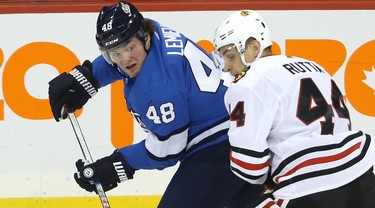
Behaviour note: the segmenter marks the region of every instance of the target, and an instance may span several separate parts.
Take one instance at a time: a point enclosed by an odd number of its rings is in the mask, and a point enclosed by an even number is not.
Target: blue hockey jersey
[[[117,80],[122,79],[125,85],[124,92],[128,109],[144,130],[148,132],[148,136],[141,142],[120,149],[130,166],[136,169],[161,169],[172,166],[197,151],[227,139],[228,124],[228,116],[223,99],[226,89],[221,78],[221,70],[216,69],[209,55],[192,41],[179,32],[153,21],[156,27],[155,31],[152,35],[152,44],[139,74],[134,78],[130,78],[115,69],[100,56],[93,61],[93,73],[101,88]]]

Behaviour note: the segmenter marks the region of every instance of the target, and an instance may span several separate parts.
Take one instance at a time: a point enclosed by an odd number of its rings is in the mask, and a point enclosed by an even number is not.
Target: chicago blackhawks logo
[[[250,68],[250,66],[249,66],[245,68],[241,71],[241,73],[237,75],[236,76],[233,82],[235,83],[245,76],[247,72]]]
[[[247,11],[241,11],[241,16],[248,16],[249,14],[249,12]]]

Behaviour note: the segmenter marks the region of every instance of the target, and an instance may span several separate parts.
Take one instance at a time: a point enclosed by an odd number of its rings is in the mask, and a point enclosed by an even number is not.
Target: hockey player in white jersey
[[[235,78],[225,95],[225,103],[230,116],[230,123],[229,138],[231,146],[230,158],[232,171],[241,178],[253,184],[265,184],[273,187],[273,193],[250,207],[265,207],[276,206],[294,208],[375,208],[375,177],[372,169],[375,162],[375,144],[371,136],[361,131],[351,129],[351,123],[349,113],[344,101],[342,94],[332,78],[322,66],[312,61],[301,58],[281,55],[272,55],[272,42],[268,25],[256,11],[248,10],[233,12],[215,31],[214,45],[217,51],[225,61],[223,70],[232,74]]]

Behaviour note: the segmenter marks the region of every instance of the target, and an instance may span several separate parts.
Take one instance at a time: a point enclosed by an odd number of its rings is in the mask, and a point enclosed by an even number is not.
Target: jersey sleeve
[[[259,87],[257,91],[241,85],[232,85],[228,90],[225,96],[225,101],[227,109],[230,115],[230,128],[228,134],[231,147],[230,159],[232,171],[241,178],[253,184],[262,184],[266,181],[269,170],[270,160],[270,152],[267,142],[267,138],[272,125],[274,114],[272,111],[272,106],[276,102],[273,98],[273,96],[264,96],[263,92],[265,88]]]
[[[142,95],[149,97],[151,101],[140,113],[142,122],[147,128],[148,133],[144,141],[138,146],[130,146],[123,149],[123,154],[133,168],[142,169],[163,169],[175,165],[182,157],[185,152],[188,139],[189,121],[189,112],[188,107],[186,104],[186,99],[175,90],[171,90],[154,94],[154,96]]]
[[[119,73],[119,72],[114,69],[113,66],[108,63],[102,56],[99,56],[92,62],[93,66],[93,74],[97,81],[98,81],[99,85],[100,88],[105,86],[118,80],[122,79],[122,77]]]
[[[153,133],[149,133],[146,139],[139,143],[132,145],[119,149],[122,154],[132,168],[137,169],[156,169],[161,170],[167,167],[173,166],[180,160],[181,156],[181,148],[184,149],[186,145],[185,141],[187,137],[187,130],[186,130],[178,134],[173,135],[172,137],[165,141],[160,141]]]

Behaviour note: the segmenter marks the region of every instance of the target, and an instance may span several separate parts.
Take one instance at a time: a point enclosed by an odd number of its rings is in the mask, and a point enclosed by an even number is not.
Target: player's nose
[[[223,68],[224,73],[225,72],[229,72],[231,68],[232,67],[228,65],[230,64],[225,63],[224,67]]]

